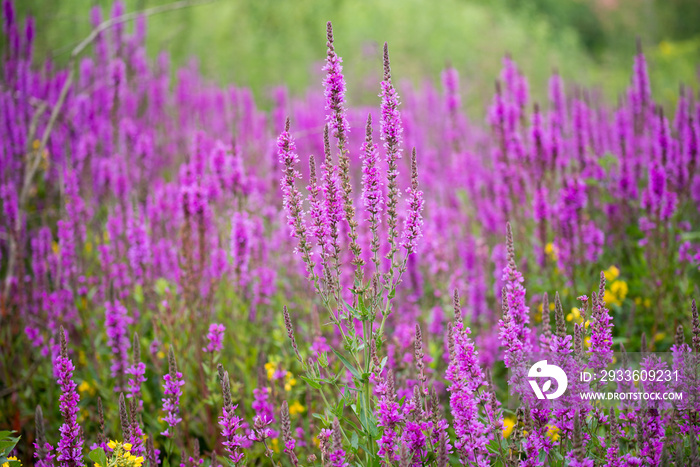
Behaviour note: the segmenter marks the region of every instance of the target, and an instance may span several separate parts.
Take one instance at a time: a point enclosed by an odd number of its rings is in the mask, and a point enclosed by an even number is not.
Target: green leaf
[[[3,439],[9,437],[15,431],[0,431],[0,439]]]
[[[166,291],[168,288],[168,282],[165,278],[160,278],[156,280],[155,285],[155,289],[157,294],[160,295],[164,295]]]
[[[103,448],[99,447],[89,452],[89,458],[94,462],[102,467],[107,467],[107,458]]]
[[[141,285],[137,284],[134,289],[133,297],[135,301],[139,305],[143,303],[144,299],[143,289],[142,289]]]
[[[318,390],[322,389],[322,388],[321,384],[305,376],[300,376],[300,378],[313,388]]]
[[[15,438],[10,437],[5,439],[0,440],[0,454],[7,456],[12,449],[14,449],[15,445],[16,445],[20,438],[19,437]]]
[[[357,451],[359,443],[359,439],[357,433],[355,432],[353,432],[351,438],[351,445],[354,450]]]
[[[341,354],[336,350],[332,349],[333,351],[340,360],[349,371],[350,371],[353,376],[359,380],[362,380],[361,375],[357,369]]]

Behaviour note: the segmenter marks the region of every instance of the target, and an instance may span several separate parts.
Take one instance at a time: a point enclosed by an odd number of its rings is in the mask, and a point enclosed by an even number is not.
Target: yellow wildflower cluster
[[[552,242],[548,243],[547,243],[544,250],[549,259],[553,260],[551,261],[556,261],[558,258],[558,253],[557,249],[553,244]]]
[[[511,417],[504,418],[502,432],[504,437],[507,438],[510,436],[515,426],[516,422],[515,418]]]
[[[7,457],[7,460],[10,461],[15,461],[19,462],[18,458],[14,456]],[[9,462],[6,462],[2,464],[2,467],[9,467]],[[22,465],[21,462],[20,465]]]
[[[295,415],[303,413],[305,411],[305,407],[298,401],[294,401],[289,407],[289,411],[290,415]]]
[[[554,425],[548,424],[547,427],[547,431],[546,435],[549,437],[552,442],[557,442],[560,438],[560,429]]]
[[[629,291],[627,283],[624,280],[618,279],[620,275],[620,269],[613,265],[608,268],[604,273],[608,287],[605,292],[604,297],[605,304],[612,304],[620,306],[625,299]]]
[[[144,461],[143,456],[135,456],[131,453],[132,445],[129,443],[122,443],[112,440],[108,442],[108,447],[112,450],[112,454],[109,459],[106,467],[141,467]],[[97,463],[95,463],[95,467],[103,467]]]
[[[567,321],[572,322],[579,324],[583,323],[583,316],[582,316],[579,308],[575,307],[571,308],[571,312],[567,314],[566,319]],[[586,329],[590,325],[590,321],[586,319],[585,324]]]
[[[543,314],[543,302],[538,305],[537,311],[534,316],[535,321],[537,322],[541,322]],[[554,311],[555,307],[554,303],[550,303],[548,307],[550,311]]]
[[[92,384],[86,380],[83,380],[77,389],[82,394],[88,393],[87,394],[93,397],[96,393],[96,387]]]
[[[286,371],[284,381],[284,387],[287,392],[291,391],[292,387],[296,385],[297,381],[293,374],[289,371]],[[272,380],[276,372],[278,367],[278,363],[273,361],[268,361],[264,366],[267,376],[268,380]],[[291,406],[290,411],[291,413]]]
[[[643,306],[646,308],[650,308],[652,304],[652,302],[650,298],[646,298],[642,299],[641,297],[637,297],[635,300],[635,304],[638,306]]]
[[[502,433],[504,438],[508,438],[512,433],[517,423],[515,418],[511,417],[508,417],[503,420],[503,426]],[[548,424],[546,434],[552,442],[556,442],[560,439],[559,428],[553,425]],[[522,433],[527,436],[527,430]]]

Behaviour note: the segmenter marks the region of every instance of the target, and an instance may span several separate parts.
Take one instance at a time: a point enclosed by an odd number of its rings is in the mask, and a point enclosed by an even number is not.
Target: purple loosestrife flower
[[[522,274],[518,271],[516,266],[512,232],[510,223],[507,223],[507,233],[506,237],[507,255],[507,263],[503,271],[502,280],[505,284],[505,298],[508,306],[511,328],[515,333],[515,337],[522,343],[523,351],[529,351],[530,345],[529,308],[526,304],[526,291],[522,284],[524,280]]]
[[[346,116],[345,105],[345,96],[346,88],[345,81],[342,71],[342,59],[335,53],[332,26],[330,20],[327,24],[327,55],[326,64],[323,69],[326,73],[324,84],[326,103],[325,109],[330,112],[325,118],[330,128],[332,135],[339,140],[339,144],[344,145],[347,133],[349,132],[349,127]]]
[[[412,171],[411,180],[412,178],[411,187],[407,189],[408,201],[408,216],[405,223],[402,245],[406,250],[407,254],[415,253],[418,239],[422,236],[422,230],[423,220],[422,216],[423,204],[423,192],[418,189],[418,181],[416,155],[416,151],[414,147],[412,154],[411,163]]]
[[[225,449],[229,454],[229,460],[236,466],[243,461],[244,455],[242,450],[245,440],[243,435],[236,433],[242,426],[243,420],[234,413],[239,405],[234,405],[232,401],[229,376],[223,369],[223,365],[219,364],[218,369],[219,380],[222,387],[223,397],[223,403],[222,414],[219,418],[219,422],[222,428],[221,434],[225,440],[223,443]]]
[[[75,467],[84,465],[82,452],[83,440],[82,430],[77,421],[78,405],[80,397],[76,391],[77,386],[73,379],[74,366],[68,355],[66,334],[62,326],[59,331],[60,339],[60,354],[54,362],[54,372],[57,376],[57,382],[61,389],[61,395],[59,399],[59,408],[64,421],[60,429],[61,436],[57,448],[57,459],[62,466]]]
[[[648,111],[651,109],[651,91],[646,60],[641,47],[641,43],[637,41],[637,54],[634,59],[632,84],[631,103],[637,121],[639,125],[647,125],[646,119]]]
[[[573,347],[573,340],[572,336],[567,334],[566,327],[566,322],[559,294],[555,292],[555,319],[556,327],[555,332],[551,339],[550,347],[553,363],[563,369],[566,374],[577,374],[580,369],[575,357]],[[573,429],[571,408],[574,407],[580,410],[584,409],[581,400],[575,395],[581,392],[581,387],[577,381],[570,381],[571,386],[570,390],[563,395],[555,406],[552,417],[555,421],[555,425],[564,433],[569,433]]]
[[[569,461],[569,466],[576,467],[594,467],[594,461],[585,457],[586,453],[585,446],[585,441],[581,424],[579,413],[575,412],[573,419],[573,436],[572,449],[567,457]]]
[[[694,361],[695,359],[690,346],[685,343],[683,328],[680,324],[676,331],[674,346],[670,348],[673,358],[672,369],[679,378],[672,384],[674,391],[684,393],[685,399],[676,403],[678,407],[682,412],[692,407],[690,397],[696,390],[694,386]],[[688,425],[686,420],[681,426],[681,430],[688,432]]]
[[[468,461],[481,467],[489,465],[488,459],[489,455],[487,446],[491,437],[489,427],[480,420],[479,405],[482,401],[479,391],[485,382],[484,376],[478,363],[478,355],[473,342],[469,336],[471,330],[459,321],[452,326],[453,343],[450,359],[445,378],[452,383],[448,388],[450,395],[450,405],[454,419],[454,427],[456,436],[455,449]]]
[[[404,458],[408,457],[412,465],[420,465],[420,460],[424,458],[427,454],[427,444],[428,438],[425,433],[430,431],[432,427],[432,422],[425,420],[426,417],[422,409],[421,394],[418,386],[414,386],[413,398],[404,405],[403,410],[406,421],[401,438],[402,447],[405,451]]]
[[[327,243],[328,251],[324,254],[329,258],[326,262],[328,268],[332,263],[335,270],[335,279],[338,283],[340,272],[340,255],[341,251],[339,241],[340,224],[342,209],[342,203],[340,191],[340,185],[337,173],[337,169],[332,162],[329,137],[329,126],[324,127],[324,151],[325,159],[322,168],[322,189],[325,200],[324,213],[326,230],[330,238]]]
[[[179,404],[182,393],[181,387],[185,384],[182,373],[177,370],[177,366],[172,346],[170,347],[169,354],[169,373],[164,376],[164,382],[163,387],[165,396],[162,400],[163,406],[163,411],[167,414],[163,419],[169,426],[161,435],[168,437],[173,437],[175,426],[183,420],[179,416]]]
[[[41,467],[53,467],[55,455],[53,446],[46,440],[44,423],[42,410],[40,406],[37,406],[35,412],[35,421],[36,433],[34,445],[35,450],[34,457],[36,460],[36,466]]]
[[[143,402],[141,399],[141,385],[148,380],[145,377],[146,366],[141,360],[140,343],[138,334],[134,333],[132,349],[133,354],[132,363],[124,372],[130,376],[127,383],[127,398],[138,400],[139,410],[142,410],[143,406]]]
[[[361,248],[357,241],[358,237],[356,220],[352,194],[352,186],[350,178],[350,162],[346,145],[347,134],[349,133],[349,127],[346,116],[345,103],[345,80],[342,72],[341,59],[336,53],[334,47],[332,25],[328,21],[327,26],[327,57],[326,64],[323,69],[327,73],[324,83],[326,102],[326,110],[330,112],[326,118],[327,124],[331,133],[337,140],[339,152],[339,162],[338,167],[339,183],[342,201],[342,206],[348,226],[349,247],[353,254],[352,264],[356,266],[355,276],[358,281],[362,281],[362,271],[363,261],[361,253]],[[327,154],[326,158],[327,164],[331,160]]]
[[[215,353],[220,351],[223,347],[223,335],[226,329],[223,324],[212,323],[209,327],[208,335],[206,336],[209,341],[206,347],[202,348],[202,351],[209,353]]]
[[[129,366],[128,359],[129,340],[128,335],[128,325],[132,323],[132,319],[128,315],[126,308],[118,301],[105,303],[105,326],[108,339],[108,344],[112,350],[112,356],[111,371],[112,377],[117,378],[117,384],[114,389],[115,393],[121,391],[126,382],[125,379],[126,370]]]
[[[286,400],[282,402],[281,413],[281,417],[282,433],[284,445],[284,451],[288,456],[292,464],[296,467],[300,464],[294,450],[296,442],[291,432],[291,423],[288,403]]]
[[[316,170],[315,158],[312,154],[309,158],[309,184],[307,187],[309,194],[307,198],[310,206],[309,213],[312,221],[309,230],[310,236],[316,239],[317,243],[320,248],[320,256],[323,267],[329,266],[326,262],[330,246],[328,241],[329,227],[326,216],[326,208],[324,202],[324,191],[322,185],[319,185]],[[323,131],[327,134],[327,126]]]
[[[619,451],[620,451],[619,439],[620,435],[620,428],[615,415],[615,409],[611,407],[608,419],[608,427],[607,436],[605,442],[606,463],[602,467],[621,467],[623,466]]]
[[[642,207],[652,214],[653,218],[662,221],[670,219],[676,210],[677,198],[676,194],[668,190],[667,184],[667,173],[660,161],[654,160],[649,167],[648,184],[647,188],[642,194],[641,201]]]
[[[382,435],[377,441],[379,448],[378,454],[386,463],[390,464],[399,460],[397,428],[403,423],[403,416],[396,398],[394,387],[393,372],[389,369],[386,377],[379,376],[379,369],[375,364],[375,378],[379,381],[375,389],[378,396],[378,400],[375,412],[379,427],[383,428]]]
[[[253,241],[253,234],[254,228],[253,223],[246,212],[236,212],[232,215],[231,224],[230,249],[234,270],[237,277],[238,286],[243,289],[247,286],[251,279],[250,269],[251,255],[251,245]]]
[[[140,281],[147,272],[147,268],[151,263],[151,251],[150,238],[147,233],[145,216],[141,213],[136,211],[131,213],[127,218],[127,237],[129,244],[128,256],[131,267],[135,274],[137,279]]]
[[[304,220],[304,213],[302,205],[302,197],[295,184],[296,179],[302,176],[294,167],[298,162],[298,155],[294,152],[296,149],[294,140],[289,132],[290,126],[290,121],[288,117],[285,125],[285,129],[279,136],[277,141],[279,161],[284,167],[283,170],[284,175],[281,181],[281,186],[283,194],[283,204],[286,212],[291,235],[299,240],[298,248],[294,251],[302,252],[301,253],[309,274],[313,274],[314,263],[311,258],[311,245],[309,244],[307,227]]]
[[[397,183],[398,171],[397,161],[401,158],[401,147],[403,130],[400,113],[398,109],[400,104],[398,95],[391,81],[391,71],[387,43],[384,43],[384,78],[381,84],[381,112],[380,135],[384,145],[388,167],[387,173],[388,189],[386,205],[387,211],[388,239],[390,250],[387,257],[394,266],[394,257],[397,250],[396,240],[398,236],[397,223],[397,211],[400,194]]]
[[[378,166],[378,154],[372,138],[372,119],[370,113],[367,118],[366,133],[365,140],[361,148],[362,170],[362,198],[370,228],[372,235],[371,244],[370,248],[373,254],[373,261],[376,269],[378,273],[380,269],[380,264],[378,253],[380,246],[378,229],[381,222],[381,214],[384,202],[383,196],[382,183],[380,177],[380,170]]]
[[[346,453],[342,446],[342,435],[340,429],[340,425],[337,418],[335,418],[332,427],[332,444],[330,448],[331,450],[328,457],[330,467],[348,467],[351,465],[346,462]]]
[[[613,355],[612,344],[613,346],[612,331],[613,325],[609,311],[605,306],[604,296],[605,292],[605,275],[601,271],[599,290],[596,301],[592,305],[591,328],[590,347],[589,352],[591,355],[588,364],[590,368],[596,371],[606,369],[613,360]]]
[[[254,396],[254,400],[251,405],[256,415],[256,419],[260,420],[262,424],[266,427],[276,421],[274,414],[274,405],[269,401],[271,391],[269,387],[263,386],[253,390]],[[266,438],[275,438],[279,435],[276,430],[265,428]],[[262,442],[262,439],[254,439],[254,440]]]

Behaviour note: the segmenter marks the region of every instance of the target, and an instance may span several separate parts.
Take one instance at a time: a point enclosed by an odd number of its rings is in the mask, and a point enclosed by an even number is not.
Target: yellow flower
[[[288,371],[287,372],[285,376],[285,389],[287,392],[291,391],[292,387],[296,385],[298,381],[294,378],[292,373]]]
[[[129,443],[122,443],[112,440],[108,441],[108,446],[113,452],[113,453],[109,461],[108,467],[112,466],[127,467],[141,467],[144,461],[142,456],[136,456],[130,453],[133,446]],[[100,467],[97,463],[96,466]]]
[[[650,298],[646,298],[643,303],[645,304],[643,305],[647,308],[651,307],[651,300]]]
[[[60,250],[60,248],[58,242],[54,241],[52,243],[52,251],[56,254],[58,254]]]
[[[590,348],[591,342],[590,344],[591,338],[590,336],[589,336],[584,339],[584,344],[587,349]]]
[[[515,426],[515,419],[511,417],[510,417],[503,419],[503,427],[502,431],[505,438],[508,438],[511,434]]]
[[[548,424],[547,427],[547,435],[553,443],[560,439],[559,430],[560,432],[559,428],[553,425]]]
[[[77,389],[81,394],[87,392],[90,396],[95,395],[96,391],[96,388],[90,383],[86,380],[83,380]]]
[[[290,407],[289,405],[289,411],[290,415],[294,415],[302,413],[305,411],[305,407],[298,401],[294,401]]]
[[[6,460],[11,461],[15,461],[19,462],[19,460],[18,458],[14,456],[11,456],[6,458],[8,459]],[[2,467],[9,467],[9,462],[6,462],[2,464]],[[21,462],[20,465],[22,465]]]
[[[267,373],[267,376],[268,380],[271,380],[275,372],[277,366],[275,362],[267,362],[264,366],[265,369]]]
[[[575,320],[575,322],[580,324],[582,320],[582,319],[579,308],[573,307],[570,313],[568,313],[566,318],[568,322],[569,321]]]
[[[666,333],[662,332],[661,332],[654,335],[654,341],[657,342],[661,341],[666,337]]]
[[[620,273],[620,271],[616,266],[612,265],[605,271],[604,272],[605,277],[608,282],[613,281],[619,277]]]
[[[658,48],[659,52],[664,56],[668,56],[672,55],[674,49],[672,43],[669,42],[664,40],[659,43]]]
[[[629,290],[628,286],[626,282],[622,280],[617,280],[612,283],[610,287],[611,292],[615,294],[618,298],[620,302],[625,299]]]
[[[93,246],[92,248],[92,243],[88,241],[89,242],[86,242],[84,247],[87,254],[89,254],[92,252]]]
[[[273,438],[271,442],[272,448],[274,452],[279,452],[279,442],[278,438]]]
[[[610,304],[621,305],[621,301],[620,303],[617,298],[610,290],[606,290],[604,296],[604,300],[606,304]]]

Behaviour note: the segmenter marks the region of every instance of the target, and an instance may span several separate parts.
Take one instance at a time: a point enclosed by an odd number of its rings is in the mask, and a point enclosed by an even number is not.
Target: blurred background
[[[176,64],[183,65],[194,59],[203,72],[213,80],[250,87],[263,103],[273,86],[284,84],[299,95],[312,84],[320,89],[320,67],[325,55],[325,21],[333,20],[338,53],[344,58],[352,103],[374,102],[378,93],[381,68],[381,43],[389,41],[394,75],[398,81],[409,80],[418,86],[423,79],[439,79],[439,72],[449,63],[461,72],[463,100],[470,115],[483,115],[483,109],[492,94],[494,80],[498,75],[503,55],[509,52],[528,76],[534,99],[546,99],[546,80],[555,67],[569,82],[600,87],[609,99],[614,99],[629,82],[636,37],[640,38],[649,62],[654,96],[672,105],[680,82],[697,87],[700,58],[700,0],[271,0],[223,0],[150,17],[148,24],[148,48],[152,57],[166,50]],[[49,54],[58,64],[66,63],[71,49],[91,31],[89,9],[98,4],[109,12],[111,0],[23,0],[15,2],[21,16],[30,14],[37,19],[37,60]],[[126,0],[126,12],[166,3],[173,0]]]

